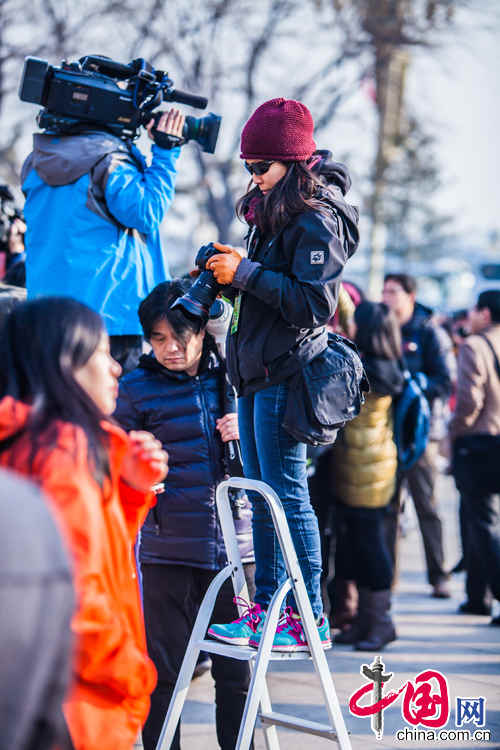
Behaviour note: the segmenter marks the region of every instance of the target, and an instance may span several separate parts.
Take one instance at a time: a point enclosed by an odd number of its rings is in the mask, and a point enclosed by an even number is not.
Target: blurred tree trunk
[[[367,292],[370,297],[375,298],[379,296],[383,282],[385,249],[387,242],[387,234],[383,207],[386,190],[386,173],[392,162],[396,158],[404,124],[404,101],[406,74],[409,62],[409,52],[401,47],[397,41],[401,37],[408,5],[407,0],[372,0],[369,11],[363,22],[363,26],[370,36],[374,59],[376,106],[378,115],[376,146],[372,182],[372,192],[369,202],[370,226],[369,244],[371,249],[369,275]],[[381,26],[392,26],[389,33],[381,33]]]
[[[411,59],[410,50],[415,47],[430,47],[434,32],[448,25],[453,21],[455,7],[466,4],[468,0],[332,0],[333,7],[342,23],[346,34],[360,47],[368,50],[373,74],[377,116],[375,153],[371,178],[371,190],[367,201],[368,215],[370,222],[369,238],[370,258],[368,285],[368,294],[375,299],[379,296],[383,280],[387,231],[384,206],[387,196],[387,171],[403,152],[407,128],[407,108],[405,98],[406,78]]]

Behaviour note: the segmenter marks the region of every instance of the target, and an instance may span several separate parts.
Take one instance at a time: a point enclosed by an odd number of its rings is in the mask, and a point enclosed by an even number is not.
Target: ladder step
[[[249,661],[257,656],[257,650],[250,647],[232,645],[213,639],[206,639],[198,641],[197,645],[203,652],[212,653],[236,659]]]
[[[237,646],[229,644],[210,638],[198,641],[196,645],[203,651],[209,653],[213,653],[232,658],[248,661],[255,658],[258,653],[257,649],[244,646]],[[298,660],[311,659],[310,652],[271,652],[270,660]]]
[[[291,729],[297,731],[315,735],[334,741],[338,741],[338,736],[334,729],[329,725],[311,721],[298,717],[276,712],[271,712],[267,713],[259,713],[258,715],[262,724],[279,726]]]

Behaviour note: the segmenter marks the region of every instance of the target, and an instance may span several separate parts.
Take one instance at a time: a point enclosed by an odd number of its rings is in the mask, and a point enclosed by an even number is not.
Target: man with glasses
[[[416,302],[416,280],[407,274],[388,274],[384,279],[383,300],[395,313],[401,325],[404,357],[406,366],[419,383],[431,406],[436,399],[448,397],[451,385],[449,365],[447,361],[448,353],[444,344],[444,335],[440,336],[431,321],[431,310]],[[425,552],[428,580],[432,587],[432,596],[446,599],[450,594],[446,583],[447,575],[444,569],[444,558],[442,534],[442,523],[436,507],[435,489],[438,442],[431,439],[422,457],[401,478],[406,481],[415,506]],[[389,508],[393,512],[388,515],[388,540],[395,559],[400,498],[400,490]],[[403,487],[400,481],[399,490]]]
[[[500,289],[481,292],[476,306],[469,312],[469,326],[471,333],[460,347],[458,361],[457,401],[454,416],[450,424],[450,437],[454,444],[454,470],[456,482],[461,494],[466,539],[465,550],[466,584],[467,599],[458,610],[463,613],[487,615],[490,611],[491,593],[498,602],[500,594],[500,471],[497,467],[500,455]],[[500,616],[495,616],[490,624],[500,626]]]

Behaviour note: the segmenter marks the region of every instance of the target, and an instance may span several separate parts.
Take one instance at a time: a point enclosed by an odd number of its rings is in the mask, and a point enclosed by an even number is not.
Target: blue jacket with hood
[[[173,198],[179,147],[169,150],[152,145],[152,161],[150,167],[136,146],[105,132],[89,132],[76,135],[34,134],[34,150],[24,163],[21,178],[25,201],[27,263],[26,268],[28,296],[32,298],[51,295],[72,296],[103,315],[109,335],[142,335],[137,314],[138,303],[159,283],[170,278],[168,265],[161,248],[159,227]]]

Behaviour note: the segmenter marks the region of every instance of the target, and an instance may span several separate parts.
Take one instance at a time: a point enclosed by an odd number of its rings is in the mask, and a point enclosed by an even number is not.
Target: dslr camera
[[[93,126],[98,126],[111,132],[124,140],[137,138],[141,126],[145,126],[153,117],[157,123],[162,113],[156,109],[164,102],[177,102],[204,110],[208,103],[206,98],[175,89],[172,80],[166,72],[155,69],[141,57],[126,65],[102,56],[90,55],[73,62],[64,61],[59,68],[50,65],[46,61],[32,57],[26,57],[18,95],[22,101],[43,105],[36,121],[40,128],[68,134],[73,134]],[[184,141],[195,140],[205,152],[214,153],[220,125],[221,117],[211,113],[203,118],[187,116],[182,135]]]
[[[216,280],[212,271],[206,269],[206,263],[212,256],[221,253],[214,247],[213,242],[203,246],[199,249],[195,260],[195,264],[201,272],[198,278],[188,292],[174,301],[172,308],[179,307],[186,313],[191,316],[200,320],[204,326],[210,317],[210,310],[222,288],[223,288]]]

